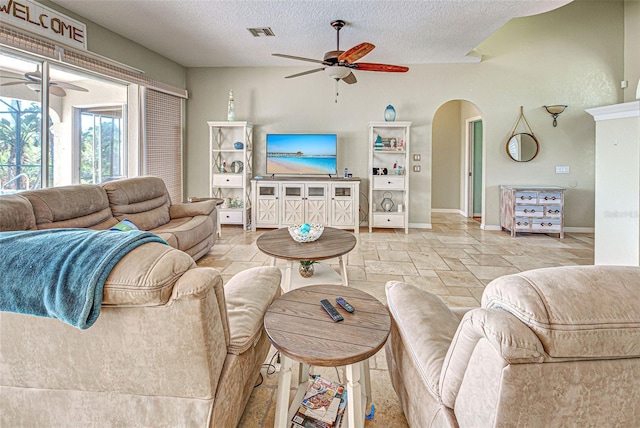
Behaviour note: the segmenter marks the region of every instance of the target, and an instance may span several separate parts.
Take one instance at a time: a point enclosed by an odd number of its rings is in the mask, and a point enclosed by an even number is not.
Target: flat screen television
[[[266,174],[305,175],[320,175],[337,174],[337,134],[266,134]]]

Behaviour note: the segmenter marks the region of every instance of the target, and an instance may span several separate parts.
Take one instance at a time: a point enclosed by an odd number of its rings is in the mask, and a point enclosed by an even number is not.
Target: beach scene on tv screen
[[[337,174],[336,151],[336,135],[332,134],[269,134],[267,138],[266,173],[271,174],[301,174],[306,175]]]

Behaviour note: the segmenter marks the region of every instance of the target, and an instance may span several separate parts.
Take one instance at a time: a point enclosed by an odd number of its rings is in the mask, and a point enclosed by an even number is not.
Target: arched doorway
[[[474,217],[482,223],[483,189],[483,129],[482,112],[471,102],[464,100],[451,100],[441,105],[434,114],[432,130],[432,212],[458,213],[467,217]]]

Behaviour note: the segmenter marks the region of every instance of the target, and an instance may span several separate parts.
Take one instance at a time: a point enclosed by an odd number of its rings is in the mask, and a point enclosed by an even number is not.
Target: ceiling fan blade
[[[59,86],[57,87],[73,90],[84,92],[89,92],[87,89],[67,82],[63,82],[56,81],[52,82],[51,81],[51,86]]]
[[[355,69],[365,71],[388,72],[406,72],[410,69],[408,67],[395,65],[383,64],[371,63],[367,63],[357,62],[359,63],[352,64],[351,67],[355,66]]]
[[[284,77],[286,78],[290,78],[297,77],[313,73],[324,70],[324,66],[323,68],[319,68],[310,70],[303,72],[287,76]]]
[[[27,80],[18,80],[16,81],[1,83],[0,86],[10,86],[22,84],[33,83]]]
[[[318,63],[328,65],[324,63],[326,62],[322,60],[320,60],[307,58],[289,55],[275,53],[271,55],[274,56],[291,59],[304,61]]]
[[[350,84],[358,83],[357,82],[357,80],[354,74],[351,71],[351,73],[342,79],[345,83]]]
[[[337,58],[340,63],[344,61],[350,64],[365,56],[375,48],[375,45],[367,42],[362,43],[344,52]]]
[[[49,92],[53,95],[59,96],[62,97],[66,96],[66,92],[62,88],[58,86],[50,85],[49,90]]]

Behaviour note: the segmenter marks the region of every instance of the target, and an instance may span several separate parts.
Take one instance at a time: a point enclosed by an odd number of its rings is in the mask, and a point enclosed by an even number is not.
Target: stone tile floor
[[[347,257],[347,269],[350,286],[363,290],[386,303],[384,286],[388,280],[404,281],[440,296],[449,306],[479,306],[484,286],[497,277],[526,270],[545,267],[593,264],[593,234],[582,234],[565,233],[565,239],[560,239],[555,235],[533,234],[520,234],[513,239],[508,232],[481,230],[477,221],[454,214],[433,213],[432,218],[432,229],[411,229],[407,235],[400,229],[377,229],[370,235],[367,228],[361,228],[356,247]],[[265,229],[256,232],[244,231],[240,227],[224,226],[222,234],[209,254],[199,260],[198,265],[215,267],[220,270],[225,281],[236,273],[251,267],[269,264],[272,260],[257,249],[255,241]],[[374,420],[366,421],[365,427],[406,427],[407,423],[389,379],[384,352],[382,350],[370,360],[373,401],[376,407]],[[263,383],[254,389],[239,426],[243,428],[272,427],[274,418],[277,374],[270,375],[263,369]],[[337,376],[344,380],[344,369],[312,368],[312,372],[337,380]],[[329,260],[329,264],[337,270],[337,260]],[[275,351],[271,349],[267,362]]]

